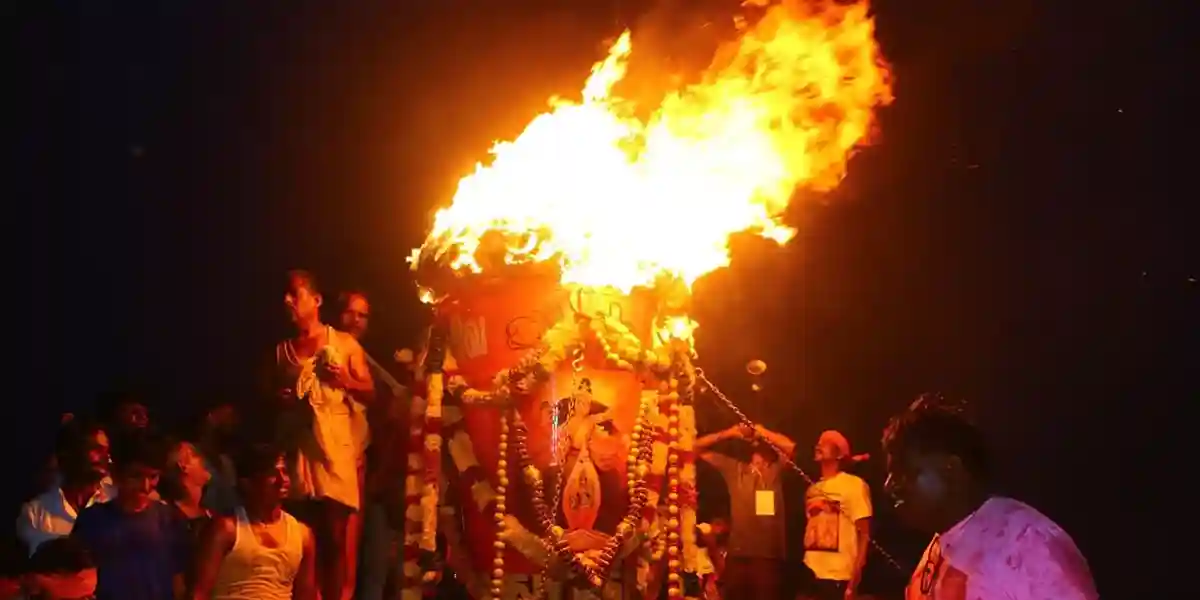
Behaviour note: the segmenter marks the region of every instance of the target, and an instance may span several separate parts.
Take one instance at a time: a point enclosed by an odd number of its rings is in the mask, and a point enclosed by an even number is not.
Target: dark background
[[[1088,557],[1105,598],[1145,598],[1178,586],[1194,541],[1187,533],[1185,401],[1200,399],[1195,370],[1200,352],[1193,190],[1185,186],[1196,129],[1183,113],[1189,67],[1179,15],[1140,4],[879,0],[877,32],[897,77],[896,103],[882,114],[883,142],[854,159],[849,178],[832,196],[796,208],[801,236],[784,250],[739,242],[734,265],[697,285],[702,364],[752,416],[808,445],[822,428],[842,428],[862,451],[875,451],[883,421],[920,391],[935,389],[970,398],[995,445],[1005,489],[1041,508],[1071,532]],[[377,345],[388,350],[408,344],[422,318],[403,259],[422,238],[434,205],[448,201],[457,180],[495,139],[514,136],[551,94],[577,91],[602,42],[647,10],[651,2],[561,2],[205,1],[92,0],[27,3],[16,11],[15,173],[9,205],[30,211],[28,227],[18,214],[8,232],[15,255],[31,255],[29,280],[8,288],[32,304],[17,304],[15,325],[29,328],[30,364],[10,379],[11,412],[0,435],[17,490],[46,451],[59,413],[85,410],[100,390],[131,386],[151,394],[156,419],[177,419],[213,397],[247,400],[254,363],[284,329],[279,283],[282,270],[300,265],[318,272],[328,288],[363,287],[373,295]],[[879,537],[911,567],[926,539],[896,529],[888,508],[879,506]],[[771,364],[760,399],[751,395],[741,366],[754,357]],[[731,422],[710,403],[703,419],[715,428]],[[881,488],[882,465],[865,465],[867,480]]]

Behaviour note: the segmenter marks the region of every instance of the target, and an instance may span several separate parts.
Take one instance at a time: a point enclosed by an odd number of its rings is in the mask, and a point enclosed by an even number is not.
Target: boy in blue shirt
[[[143,434],[129,436],[112,447],[113,479],[118,494],[113,500],[91,506],[79,514],[72,533],[90,552],[96,563],[98,576],[96,600],[171,600],[182,592],[184,571],[190,555],[190,540],[186,524],[169,506],[153,498],[165,461],[165,447]]]

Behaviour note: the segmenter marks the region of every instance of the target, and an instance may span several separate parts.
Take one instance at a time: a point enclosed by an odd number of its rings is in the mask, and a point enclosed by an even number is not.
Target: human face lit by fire
[[[111,460],[109,439],[105,430],[95,430],[86,441],[84,463],[88,475],[98,481],[109,474]]]
[[[273,469],[242,479],[240,483],[248,503],[264,508],[273,508],[279,506],[287,496],[290,490],[290,480],[284,458],[281,454],[277,459]]]
[[[177,445],[172,454],[172,458],[183,479],[202,486],[211,479],[211,474],[205,466],[203,457],[194,445],[188,442],[182,442]]]
[[[293,324],[298,325],[315,321],[318,317],[318,313],[321,303],[321,296],[315,293],[309,288],[309,284],[301,277],[293,276],[289,278],[289,283],[284,298],[284,303]]]
[[[755,451],[751,454],[750,465],[754,470],[761,472],[765,471],[771,464],[771,462],[763,452]]]
[[[139,510],[149,504],[151,496],[157,488],[161,475],[161,470],[147,465],[135,463],[126,465],[115,473],[114,481],[121,503]]]
[[[827,440],[821,440],[816,445],[814,449],[814,460],[818,462],[831,461],[835,461],[841,459],[841,453],[837,445]]]
[[[940,454],[927,454],[910,451],[899,453],[887,453],[887,476],[884,489],[893,498],[899,516],[907,525],[926,533],[937,533],[951,491],[954,472],[952,461]]]
[[[370,309],[367,299],[359,294],[353,294],[348,299],[340,318],[342,330],[361,340],[367,332]]]
[[[108,437],[103,430],[97,430],[86,438],[82,447],[67,455],[58,457],[58,466],[63,476],[70,484],[90,484],[99,482],[110,473],[110,458]]]
[[[139,402],[134,401],[130,401],[122,404],[118,407],[116,415],[116,422],[121,428],[131,431],[144,429],[149,425],[148,411],[147,407]]]

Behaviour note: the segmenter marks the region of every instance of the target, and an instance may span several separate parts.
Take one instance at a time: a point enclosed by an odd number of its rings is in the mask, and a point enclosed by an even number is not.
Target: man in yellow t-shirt
[[[813,572],[815,579],[809,595],[814,600],[841,600],[855,597],[868,550],[870,537],[870,521],[873,514],[869,488],[861,478],[842,471],[842,463],[854,459],[850,454],[849,442],[840,432],[830,430],[822,433],[815,448],[815,460],[820,464],[821,479],[807,489],[805,496],[807,521],[804,539],[804,563]]]

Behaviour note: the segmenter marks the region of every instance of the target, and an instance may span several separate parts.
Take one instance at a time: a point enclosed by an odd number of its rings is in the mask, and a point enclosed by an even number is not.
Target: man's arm
[[[210,522],[202,532],[194,563],[190,594],[191,600],[207,600],[211,597],[221,563],[231,549],[236,538],[236,523],[232,517],[217,517]]]
[[[191,565],[193,558],[192,554],[193,550],[192,546],[193,538],[188,526],[186,518],[173,512],[168,512],[171,516],[172,537],[170,551],[175,560],[175,573],[173,577],[173,586],[174,598],[181,600],[190,598],[189,594],[190,578],[193,570]]]
[[[858,480],[855,492],[849,496],[850,502],[849,508],[851,512],[849,516],[854,520],[857,552],[854,558],[852,575],[847,587],[846,597],[853,597],[856,593],[860,581],[867,557],[870,552],[871,534],[870,530],[873,513],[869,487],[865,481]]]
[[[369,405],[374,399],[375,389],[374,382],[365,358],[365,352],[361,345],[351,336],[345,333],[345,338],[349,343],[348,361],[349,375],[346,382],[345,389],[353,395],[358,402]]]
[[[770,430],[761,425],[755,425],[754,432],[761,437],[780,450],[789,459],[793,459],[796,445],[793,440],[782,434]]]
[[[736,425],[723,430],[702,436],[696,439],[694,443],[694,450],[700,458],[715,465],[725,456],[711,452],[709,448],[719,442],[729,439],[744,439],[741,425]]]
[[[302,526],[304,536],[302,559],[295,579],[293,583],[293,600],[316,600],[317,596],[316,571],[316,551],[313,533],[307,526]]]
[[[35,551],[38,546],[50,537],[37,527],[37,508],[33,502],[27,502],[22,507],[18,515],[16,522],[16,535],[31,555]]]

